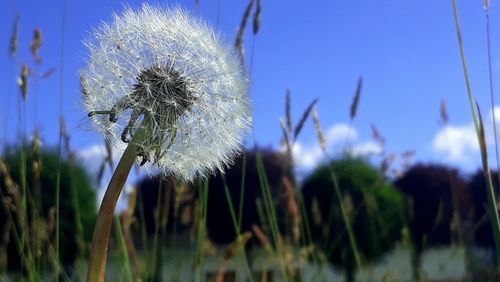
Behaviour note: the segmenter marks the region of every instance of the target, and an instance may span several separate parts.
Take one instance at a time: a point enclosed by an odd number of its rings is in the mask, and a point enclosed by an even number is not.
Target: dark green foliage
[[[142,224],[148,235],[154,235],[156,228],[158,205],[163,209],[162,213],[167,217],[163,219],[166,223],[165,227],[167,231],[172,231],[176,222],[174,217],[175,199],[174,183],[172,179],[160,175],[152,177],[146,177],[139,181],[137,185],[137,203],[134,210],[134,216],[137,221],[136,228],[139,228],[139,225]],[[176,230],[182,230],[182,228]]]
[[[487,188],[485,176],[483,171],[479,169],[472,177],[469,183],[469,190],[471,198],[471,208],[469,213],[472,218],[474,235],[473,235],[474,243],[479,246],[491,247],[494,248],[495,246],[492,227],[487,207],[488,207],[488,201]],[[497,197],[496,200],[499,201],[498,194],[498,172],[492,172],[492,177]]]
[[[219,173],[209,178],[207,225],[210,238],[217,243],[230,243],[236,238],[236,234],[224,188],[223,176],[224,177],[228,188],[231,200],[236,214],[238,213],[240,205],[241,185],[243,174],[244,160],[241,155],[231,167],[226,170],[224,176]],[[241,232],[251,231],[253,224],[261,226],[256,200],[264,198],[262,196],[256,160],[257,156],[257,150],[246,151],[245,164],[246,171],[245,173],[243,207]],[[284,194],[281,188],[283,177],[289,176],[286,172],[286,159],[283,154],[268,149],[258,151],[261,155],[270,189],[277,204],[279,203],[280,193]],[[283,220],[283,208],[278,209],[278,220]]]
[[[243,156],[239,156],[231,166],[225,170],[224,176],[220,173],[208,177],[208,200],[207,223],[208,235],[215,243],[226,244],[232,242],[236,238],[234,226],[224,188],[223,176],[228,188],[233,207],[237,215],[240,207],[241,185],[243,174],[243,167],[246,167],[244,187],[244,196],[241,232],[251,231],[252,224],[260,225],[256,202],[257,198],[262,198],[256,163],[256,151],[246,151],[245,164]],[[159,176],[151,178],[147,177],[141,180],[138,185],[138,201],[134,211],[137,221],[137,226],[143,223],[148,234],[153,235],[155,231],[155,213],[158,203],[159,191],[164,191],[159,205],[169,210],[164,212],[168,217],[166,231],[181,231],[191,227],[194,219],[183,223],[182,214],[187,212],[192,215],[195,213],[196,202],[199,195],[198,190],[201,186],[197,183],[185,186],[183,191],[176,195],[172,180]],[[279,197],[282,179],[286,175],[285,170],[286,162],[283,154],[270,150],[260,150],[263,160],[269,183],[276,197]],[[176,202],[175,197],[179,197]]]
[[[403,197],[384,177],[381,173],[364,160],[349,157],[345,157],[340,160],[332,161],[330,165],[332,169],[325,165],[318,168],[304,181],[303,188],[304,202],[313,239],[319,248],[324,251],[331,261],[336,264],[341,264],[349,270],[354,264],[354,256],[341,212],[331,172],[337,177],[342,200],[347,212],[347,216],[353,229],[358,250],[364,260],[374,260],[387,251],[399,240],[403,226]]]
[[[414,249],[412,257],[413,279],[418,280],[422,279],[420,270],[422,253],[425,247],[440,244],[449,244],[454,240],[463,238],[461,230],[465,230],[470,228],[464,228],[468,221],[466,220],[469,215],[470,196],[467,190],[467,183],[456,169],[442,165],[432,164],[417,164],[408,169],[403,176],[395,181],[395,185],[405,193],[406,197],[406,205],[408,225]]]
[[[71,161],[64,159],[60,162],[56,151],[44,151],[37,153],[27,147],[23,150],[16,148],[10,148],[5,151],[3,161],[9,169],[10,174],[16,185],[15,195],[22,197],[21,167],[24,159],[26,171],[26,209],[19,205],[9,212],[5,209],[0,209],[0,217],[3,223],[0,230],[2,234],[6,227],[5,223],[14,221],[18,235],[11,228],[8,244],[9,251],[8,258],[8,269],[13,270],[19,268],[21,262],[16,244],[23,233],[28,234],[26,229],[20,222],[24,212],[27,217],[27,225],[30,230],[26,252],[32,254],[35,260],[39,259],[45,264],[50,264],[57,259],[54,252],[55,236],[56,183],[59,164],[60,168],[60,259],[61,265],[70,265],[79,257],[83,256],[86,248],[91,239],[96,216],[96,196],[86,172],[83,168]],[[5,177],[0,175],[1,196],[15,205],[15,201],[5,185]],[[36,168],[34,174],[34,164],[36,160],[41,165],[40,178],[37,177]],[[76,208],[79,208],[79,218],[77,217]]]
[[[408,217],[410,232],[413,242],[418,251],[421,251],[425,245],[448,244],[455,238],[457,238],[457,230],[451,230],[454,210],[458,210],[461,220],[468,215],[468,209],[469,195],[467,191],[467,183],[456,169],[442,165],[432,164],[418,164],[413,166],[401,177],[395,181],[395,185],[401,189],[407,196],[408,202]]]

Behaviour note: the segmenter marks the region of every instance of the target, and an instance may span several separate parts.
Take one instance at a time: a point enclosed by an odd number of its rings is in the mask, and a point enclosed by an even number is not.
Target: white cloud
[[[77,155],[79,160],[86,169],[89,174],[93,177],[96,176],[101,165],[107,154],[105,146],[101,144],[94,144],[79,151]]]
[[[442,128],[436,135],[433,140],[433,144],[432,144],[434,151],[445,154],[445,158],[449,161],[460,162],[467,162],[471,154],[479,152],[479,147],[474,126],[471,122],[470,124],[455,126],[448,125]]]
[[[496,122],[500,121],[500,106],[495,106],[493,109],[493,111],[490,110],[489,113],[489,118],[492,122],[493,118],[493,113],[494,111],[494,115],[496,119]]]
[[[373,141],[356,142],[359,137],[358,131],[353,127],[345,123],[338,123],[333,125],[325,131],[326,145],[329,156],[334,156],[334,153],[344,149],[344,145],[347,139],[349,141],[350,151],[354,156],[363,156],[381,153],[383,149],[380,145]],[[305,171],[309,171],[315,167],[325,159],[324,153],[321,149],[317,140],[313,141],[313,142],[305,144],[299,141],[297,141],[292,149],[293,156],[296,167],[300,170]]]
[[[372,140],[370,140],[362,143],[356,144],[350,149],[350,151],[352,155],[357,157],[358,156],[377,155],[382,154],[383,150],[382,146],[378,143]]]
[[[332,145],[344,142],[347,140],[352,141],[357,139],[358,137],[358,133],[356,129],[349,125],[344,123],[337,123],[339,124],[335,124],[329,128],[326,132],[325,137],[327,140],[328,144]]]
[[[304,147],[300,142],[296,142],[292,149],[293,158],[296,166],[300,167],[308,170],[314,168],[321,160],[325,156],[321,149],[319,145],[315,146],[308,146]]]
[[[107,155],[106,149],[104,144],[95,144],[81,150],[77,153],[79,161],[93,179],[97,181],[97,175],[102,164]],[[120,196],[117,204],[116,211],[118,213],[122,211],[127,207],[128,195],[133,186],[129,183],[135,183],[137,180],[137,175],[131,173],[127,182]],[[107,164],[105,170],[101,183],[97,183],[97,202],[99,207],[106,190],[108,182],[110,181],[112,172]],[[120,156],[115,152],[113,152],[113,159],[116,164]]]

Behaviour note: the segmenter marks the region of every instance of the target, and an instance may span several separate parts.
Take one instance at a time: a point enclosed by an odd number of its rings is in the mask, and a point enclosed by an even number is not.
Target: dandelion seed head
[[[90,52],[87,65],[81,72],[81,81],[84,104],[88,112],[109,112],[109,114],[96,114],[92,116],[96,128],[104,134],[115,150],[122,151],[138,127],[147,123],[147,138],[139,145],[145,154],[142,159],[151,160],[144,165],[148,171],[157,167],[167,173],[187,180],[223,169],[241,149],[244,137],[250,128],[251,120],[248,97],[248,81],[236,54],[212,29],[180,8],[162,9],[144,4],[140,10],[126,9],[122,15],[115,15],[111,23],[103,23],[91,33],[90,37],[85,43]]]

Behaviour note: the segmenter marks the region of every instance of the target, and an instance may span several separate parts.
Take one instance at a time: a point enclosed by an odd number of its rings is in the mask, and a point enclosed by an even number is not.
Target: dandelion
[[[167,175],[172,175],[187,181],[224,169],[241,150],[245,133],[249,130],[251,120],[247,93],[248,82],[236,52],[222,43],[220,37],[202,21],[192,17],[180,8],[162,9],[146,5],[137,11],[128,8],[122,15],[115,15],[113,23],[103,23],[85,43],[90,51],[87,65],[81,72],[82,94],[85,106],[97,129],[101,131],[114,150],[123,151],[122,157],[107,189],[97,220],[92,244],[87,280],[92,281],[103,281],[105,264],[114,207],[122,187],[135,160],[139,157],[141,165],[148,170],[158,169]]]
[[[146,128],[148,137],[139,144],[141,162],[147,169],[157,166],[165,172],[189,180],[217,170],[222,170],[240,150],[244,135],[250,124],[248,99],[246,95],[248,84],[236,55],[229,47],[220,44],[218,36],[202,22],[192,18],[181,9],[162,10],[146,5],[139,11],[128,10],[121,16],[115,16],[113,23],[103,25],[93,33],[94,37],[86,42],[91,52],[87,67],[81,71],[83,86],[85,90],[84,103],[97,128],[104,133],[112,132],[108,137],[115,150],[122,150],[140,126]]]

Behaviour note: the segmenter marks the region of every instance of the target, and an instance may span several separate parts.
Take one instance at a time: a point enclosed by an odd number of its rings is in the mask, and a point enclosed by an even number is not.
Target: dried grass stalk
[[[131,259],[134,269],[135,279],[139,280],[145,269],[145,265],[143,261],[139,257],[137,253],[133,239],[132,240],[131,226],[135,223],[136,219],[134,213],[137,203],[137,199],[138,189],[133,189],[131,194],[129,196],[128,209],[120,215],[120,219],[123,232],[124,239],[127,251]]]
[[[39,51],[43,43],[43,39],[42,32],[40,28],[36,28],[34,32],[34,33],[31,45],[31,52],[36,62],[40,64],[42,61],[42,59],[40,55],[39,56]]]
[[[46,71],[42,74],[40,78],[43,79],[48,78],[54,74],[56,70],[55,68],[50,68],[50,69]]]
[[[490,1],[488,0],[483,0],[483,6],[484,10],[488,11],[490,6]]]
[[[449,117],[447,109],[446,102],[444,98],[441,99],[440,108],[440,115],[441,121],[445,126],[448,123],[449,119]]]
[[[17,14],[15,19],[13,27],[12,32],[10,39],[9,50],[9,55],[11,58],[14,57],[17,51],[18,47],[18,29],[20,16]]]
[[[41,153],[42,144],[40,134],[38,129],[35,129],[31,142],[31,147],[33,155],[32,168],[34,176],[35,182],[35,183],[39,183],[40,181],[42,166],[42,151]]]
[[[382,173],[382,174],[386,174],[389,171],[390,167],[395,160],[397,156],[391,153],[392,154],[388,154],[382,161],[381,166],[380,164],[380,169]]]
[[[239,53],[241,57],[242,61],[244,61],[243,39],[244,34],[250,13],[255,0],[250,0],[244,12],[236,38],[235,45],[235,47]]]
[[[384,147],[385,145],[385,139],[381,134],[377,127],[372,123],[371,125],[372,137],[380,146]]]
[[[286,92],[286,102],[285,106],[286,124],[286,128],[289,133],[291,133],[293,125],[292,117],[291,116],[291,93],[290,89],[287,89]]]
[[[476,105],[478,116],[479,125],[478,136],[479,145],[482,157],[483,167],[484,168],[489,167],[487,150],[487,146],[483,121],[482,115],[477,101],[476,100]]]
[[[358,108],[359,106],[360,98],[362,90],[363,80],[364,79],[360,76],[358,80],[356,91],[350,108],[350,118],[353,119],[356,117]]]
[[[299,122],[296,126],[294,130],[294,142],[295,142],[305,123],[312,110],[316,104],[318,100],[318,98],[315,98],[304,112]]]
[[[282,181],[282,186],[284,190],[284,201],[286,205],[287,211],[289,218],[292,230],[293,240],[297,243],[300,238],[300,223],[301,221],[299,208],[293,187],[292,183],[289,178],[285,176]]]
[[[261,0],[257,0],[256,3],[256,9],[254,14],[253,23],[253,34],[256,35],[257,35],[261,25],[261,21],[262,5]]]
[[[280,120],[280,125],[282,130],[283,136],[281,143],[285,145],[285,146],[287,154],[287,157],[291,158],[291,147],[289,135],[289,132],[288,132],[286,123],[282,120]]]
[[[412,158],[414,155],[415,157],[416,151],[414,150],[408,150],[404,151],[401,155],[402,158],[407,159]]]
[[[327,144],[326,139],[321,127],[319,116],[315,107],[314,106],[312,113],[313,121],[317,136],[318,140],[320,144],[321,149],[325,152],[326,152],[326,146]]]
[[[215,282],[223,282],[224,280],[224,275],[226,271],[227,267],[227,265],[232,258],[236,255],[237,251],[244,247],[253,236],[251,232],[247,231],[237,237],[229,246],[226,251],[222,262],[220,266],[219,267],[216,278]]]
[[[264,250],[270,253],[272,252],[272,247],[269,240],[268,236],[266,235],[265,234],[259,226],[255,224],[252,225],[252,230],[254,234],[257,238]]]
[[[19,78],[18,82],[23,100],[24,101],[26,101],[28,93],[28,77],[30,73],[30,71],[29,67],[25,64],[23,64],[21,70],[20,78]]]

